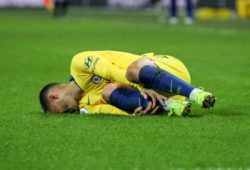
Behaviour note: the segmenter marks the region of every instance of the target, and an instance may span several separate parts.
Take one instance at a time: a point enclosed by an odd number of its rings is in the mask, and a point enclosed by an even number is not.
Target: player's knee
[[[191,77],[188,71],[185,71],[183,74],[182,79],[188,83],[191,84]]]
[[[103,99],[107,101],[108,102],[109,102],[109,98],[112,92],[119,87],[119,85],[112,83],[107,84],[103,89],[102,94]]]
[[[137,80],[137,74],[139,74],[139,69],[140,69],[138,61],[136,61],[131,64],[129,66],[126,72],[126,77],[129,81],[133,82]]]
[[[126,73],[126,77],[129,81],[134,82],[139,82],[139,75],[141,68],[142,68],[147,65],[155,66],[154,62],[151,59],[147,58],[142,58],[138,60],[137,60],[131,64],[129,66]]]

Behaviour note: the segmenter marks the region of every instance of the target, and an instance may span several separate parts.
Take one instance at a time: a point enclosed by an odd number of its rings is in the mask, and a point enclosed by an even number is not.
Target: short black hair
[[[53,87],[57,85],[59,85],[59,83],[50,83],[48,84],[41,89],[43,90],[41,90],[39,95],[40,103],[44,112],[46,113],[48,111],[49,107],[48,97],[47,97],[49,90]]]

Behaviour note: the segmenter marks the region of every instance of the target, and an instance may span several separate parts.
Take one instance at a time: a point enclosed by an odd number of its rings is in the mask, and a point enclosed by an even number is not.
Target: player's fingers
[[[137,116],[142,116],[146,114],[141,111],[137,111],[139,112],[134,114]]]
[[[168,100],[168,98],[164,96],[161,95],[162,99],[164,100]]]
[[[161,104],[161,105],[165,105],[163,100],[162,96],[157,95],[156,97],[158,102],[159,101]]]
[[[148,98],[147,94],[145,92],[141,91],[141,95],[146,99]]]
[[[156,95],[152,94],[151,93],[150,97],[152,101],[152,108],[155,108],[156,104]]]
[[[138,116],[143,116],[147,114],[144,113],[138,113]]]
[[[158,111],[159,107],[158,105],[150,114],[152,114],[152,115],[156,113]]]
[[[136,108],[134,112],[134,113],[138,114],[141,113],[142,109],[141,105],[140,107]]]
[[[149,102],[146,109],[142,112],[145,113],[145,114],[150,112],[152,108],[152,102]]]

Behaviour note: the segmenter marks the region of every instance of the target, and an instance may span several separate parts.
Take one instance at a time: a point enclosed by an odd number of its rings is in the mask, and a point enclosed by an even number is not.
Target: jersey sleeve
[[[128,85],[134,87],[138,89],[141,89],[141,86],[133,83],[129,82],[126,77],[126,70],[119,68],[119,66],[114,65],[114,64],[105,58],[100,55],[91,53],[85,53],[85,55],[82,55],[80,54],[74,57],[71,64],[74,69],[73,71],[85,73],[93,74],[101,77],[107,80],[120,82],[120,83]]]
[[[90,105],[83,108],[88,112],[86,114],[90,115],[97,114],[107,114],[118,115],[133,116],[133,114],[130,114],[124,111],[109,104],[101,104],[97,105]]]

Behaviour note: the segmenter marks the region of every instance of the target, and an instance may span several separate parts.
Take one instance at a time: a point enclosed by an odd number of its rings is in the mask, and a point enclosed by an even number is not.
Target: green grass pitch
[[[109,170],[124,169],[140,170],[151,169],[227,169],[250,169],[250,101],[250,25],[249,21],[199,21],[193,26],[158,24],[156,13],[140,12],[93,10],[71,10],[68,16],[64,19],[54,20],[46,11],[38,10],[0,10],[0,68],[1,72],[0,89],[0,169],[105,169]],[[69,77],[69,64],[73,55],[84,50],[106,50],[104,49],[126,51],[139,54],[153,51],[159,54],[169,54],[175,56],[183,61],[190,71],[194,85],[203,87],[217,96],[218,100],[215,109],[203,110],[193,105],[192,116],[184,118],[161,116],[135,117],[113,116],[47,115],[42,113],[38,100],[38,93],[43,85],[49,82],[67,82]]]

